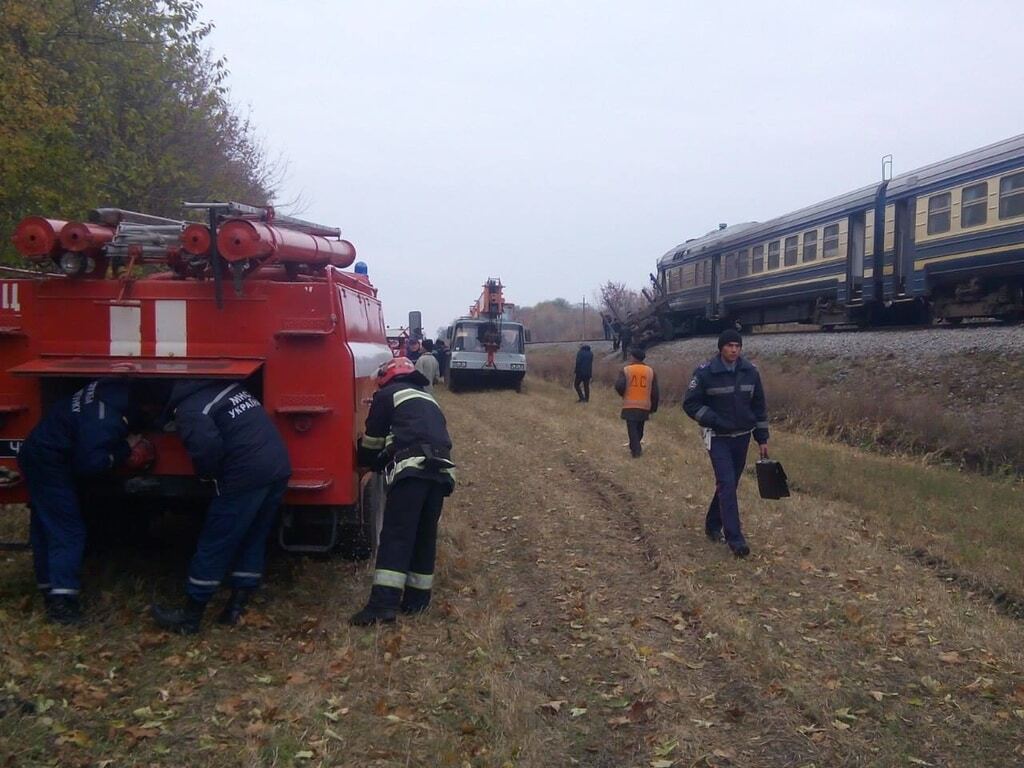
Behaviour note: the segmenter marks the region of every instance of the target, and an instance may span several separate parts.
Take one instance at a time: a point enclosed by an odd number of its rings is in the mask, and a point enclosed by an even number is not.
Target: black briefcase
[[[790,496],[787,476],[780,462],[768,459],[756,461],[756,472],[760,496],[764,499],[778,499]]]

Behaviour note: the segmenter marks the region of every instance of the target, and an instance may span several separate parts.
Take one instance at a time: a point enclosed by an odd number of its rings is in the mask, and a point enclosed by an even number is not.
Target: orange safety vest
[[[626,381],[626,388],[623,397],[622,408],[633,408],[651,411],[651,396],[654,371],[650,366],[638,363],[625,366],[624,370]]]

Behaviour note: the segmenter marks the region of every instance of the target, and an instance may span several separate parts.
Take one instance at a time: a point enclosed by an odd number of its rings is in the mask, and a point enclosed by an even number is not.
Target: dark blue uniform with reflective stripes
[[[18,460],[29,490],[31,506],[30,534],[38,588],[56,595],[76,595],[81,587],[79,575],[86,539],[86,531],[75,486],[77,479],[97,476],[122,463],[131,452],[126,439],[129,433],[127,414],[130,406],[131,386],[128,382],[106,380],[92,382],[72,396],[56,403],[32,431],[21,447]]]
[[[434,398],[422,389],[422,375],[418,373],[397,378],[375,393],[367,419],[365,433],[359,442],[359,465],[383,470],[389,488],[379,546],[369,607],[375,609],[397,609],[400,599],[405,610],[424,610],[429,603],[435,562],[437,529],[444,499],[454,488],[454,464],[450,459],[451,442],[443,413]]]
[[[195,553],[189,567],[187,594],[196,601],[207,603],[230,569],[232,587],[238,589],[255,588],[263,574],[266,544],[291,471],[287,450],[280,435],[260,403],[237,382],[184,380],[175,383],[169,402],[177,428],[200,478],[213,483],[216,495],[209,507]]]
[[[734,548],[746,544],[741,527],[736,491],[745,463],[751,432],[758,443],[767,443],[769,435],[765,396],[758,369],[741,356],[731,371],[717,355],[695,370],[683,400],[683,410],[705,429],[705,441],[716,477],[716,490],[706,515],[705,528],[708,535],[714,536],[723,531],[729,544]]]

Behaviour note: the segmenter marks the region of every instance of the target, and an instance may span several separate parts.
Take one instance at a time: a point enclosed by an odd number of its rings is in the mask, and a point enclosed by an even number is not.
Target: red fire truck
[[[379,365],[390,358],[378,293],[365,275],[344,271],[355,259],[355,250],[335,229],[276,215],[272,208],[256,208],[234,203],[205,203],[188,206],[205,210],[206,224],[189,223],[113,209],[94,210],[86,223],[30,217],[19,224],[12,240],[34,268],[0,272],[0,504],[25,502],[28,498],[15,461],[21,443],[51,402],[97,377],[239,379],[260,399],[286,441],[293,468],[278,538],[286,550],[327,552],[340,547],[366,557],[375,544],[383,496],[378,478],[357,473],[355,452]],[[108,479],[88,503],[145,510],[197,505],[209,491],[194,476],[189,458],[174,433],[149,434],[159,456],[148,474]]]

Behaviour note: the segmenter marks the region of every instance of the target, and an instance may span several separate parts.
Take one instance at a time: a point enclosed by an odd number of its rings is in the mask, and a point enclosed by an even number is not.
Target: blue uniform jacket
[[[769,435],[765,396],[759,373],[755,366],[742,357],[738,358],[734,371],[728,371],[719,355],[697,367],[694,372],[682,403],[684,411],[703,427],[710,428],[718,435],[729,435],[753,431],[754,440],[761,444],[768,442]]]
[[[69,397],[54,404],[29,435],[21,449],[23,456],[44,467],[67,470],[78,476],[94,476],[109,470],[123,462],[131,451],[126,439],[129,432],[128,414],[131,406],[131,385],[128,381],[101,380],[92,382]]]
[[[262,405],[238,382],[202,380],[178,380],[172,389],[168,405],[174,417],[178,433],[190,455],[196,472],[202,479],[215,481],[218,495],[235,493],[254,489],[291,476],[291,466],[284,442]]]

